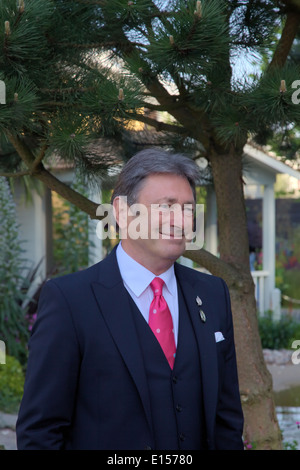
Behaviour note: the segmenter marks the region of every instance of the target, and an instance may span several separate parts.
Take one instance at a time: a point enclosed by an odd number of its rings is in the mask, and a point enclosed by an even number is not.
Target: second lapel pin
[[[206,320],[206,316],[203,310],[201,308],[199,312],[200,316],[200,317],[203,323],[204,322],[205,324]]]

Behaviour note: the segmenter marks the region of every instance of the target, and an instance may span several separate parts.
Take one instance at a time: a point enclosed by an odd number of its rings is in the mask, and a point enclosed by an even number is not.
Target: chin
[[[162,255],[163,257],[167,257],[174,260],[174,261],[178,258],[184,253],[185,249],[185,243],[186,242],[181,239],[170,239],[166,240],[161,240],[161,245]]]

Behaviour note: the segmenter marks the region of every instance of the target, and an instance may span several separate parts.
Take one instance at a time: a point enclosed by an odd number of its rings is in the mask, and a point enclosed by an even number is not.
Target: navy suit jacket
[[[38,314],[29,343],[29,357],[24,392],[16,427],[18,449],[114,449],[154,449],[154,441],[147,379],[127,293],[121,278],[114,250],[109,256],[97,264],[83,271],[48,281],[43,288],[39,301]],[[175,273],[189,310],[196,335],[200,355],[206,428],[209,449],[242,449],[243,418],[239,394],[230,302],[227,286],[222,279],[201,273],[175,263]],[[206,316],[206,323],[201,320],[196,300],[197,295],[203,300],[202,308]],[[216,343],[215,332],[221,332],[225,339]]]

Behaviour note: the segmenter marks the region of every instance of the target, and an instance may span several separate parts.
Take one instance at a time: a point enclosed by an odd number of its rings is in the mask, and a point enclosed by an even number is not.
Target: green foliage
[[[267,311],[264,316],[259,316],[258,320],[260,336],[261,337],[262,347],[268,349],[290,349],[292,343],[294,339],[299,339],[300,335],[300,323],[292,319],[287,317],[283,317],[279,320],[275,321],[272,317],[272,312]]]
[[[24,129],[24,124],[27,131],[33,132],[35,129],[34,122],[32,119],[33,114],[37,112],[38,108],[38,98],[34,84],[26,77],[12,77],[6,78],[3,73],[0,75],[0,79],[5,80],[6,86],[6,105],[1,105],[0,120],[0,132],[2,132],[6,129],[19,133]]]
[[[282,279],[283,283],[282,288],[282,293],[292,299],[296,300],[298,302],[295,302],[283,299],[283,306],[288,308],[299,309],[300,293],[300,274],[299,269],[284,270],[282,274]]]
[[[298,450],[298,442],[296,440],[292,440],[292,441],[283,442],[283,450]]]
[[[183,9],[182,1],[178,0],[173,3],[171,9],[175,12],[180,12],[180,21],[177,15],[169,16],[169,21],[157,21],[156,26],[152,28],[152,32],[148,37],[150,43],[144,58],[151,62],[152,70],[158,73],[170,73],[172,77],[176,74],[182,77],[188,75],[192,76],[206,74],[216,63],[220,63],[228,53],[229,41],[229,36],[228,25],[225,18],[225,3],[221,0],[212,0],[209,2],[202,2],[201,13],[197,14],[195,1],[187,1]]]
[[[6,357],[6,364],[0,364],[0,410],[9,413],[17,413],[21,399],[23,394],[24,380],[24,375],[23,370],[21,365],[17,359],[8,355]]]
[[[0,67],[6,77],[18,77],[22,79],[25,74],[28,78],[40,84],[45,78],[44,74],[47,68],[47,62],[52,59],[50,55],[51,51],[45,33],[51,24],[51,19],[54,13],[54,2],[50,1],[45,2],[38,0],[28,0],[24,2],[17,0],[7,0],[1,4],[0,13],[0,22],[2,26],[0,29],[0,42],[3,48],[4,53],[0,55]],[[22,8],[22,3],[25,4]]]
[[[16,216],[15,205],[10,192],[9,186],[5,178],[0,177],[0,338],[5,342],[8,353],[21,359],[24,355],[25,347],[28,337],[28,330],[25,318],[25,310],[22,305],[25,299],[24,288],[26,289],[26,278],[22,273],[25,269],[25,263],[22,257],[23,252],[16,222]]]
[[[59,198],[62,205],[54,209],[53,220],[54,220],[53,229],[54,258],[57,270],[59,275],[66,274],[77,271],[88,266],[88,262],[89,248],[91,247],[91,243],[88,238],[88,216],[72,204]],[[75,189],[83,194],[86,192],[83,184],[78,178],[73,185],[73,189]]]
[[[284,299],[282,303],[285,307],[299,308],[300,298],[300,227],[292,229],[288,237],[288,242],[281,240],[278,247],[278,253],[276,256],[276,286],[281,289],[282,294],[287,296],[299,302],[294,303]]]
[[[281,24],[279,12],[278,2],[270,0],[265,0],[262,5],[261,0],[252,0],[251,2],[236,0],[228,0],[229,10],[233,13],[232,18],[232,25],[236,39],[236,43],[245,50],[245,48],[254,49],[260,52],[266,47],[270,48],[274,40],[273,34]]]
[[[291,123],[299,121],[300,115],[299,105],[293,103],[292,95],[295,91],[292,85],[296,78],[300,76],[300,68],[298,65],[288,64],[282,68],[277,68],[265,73],[262,78],[258,80],[254,90],[249,96],[250,100],[252,101],[251,105],[255,108],[261,120],[261,124],[264,124],[266,120],[264,116],[269,116],[268,123],[270,125],[274,125],[284,123]],[[280,86],[283,78],[285,82],[285,91],[280,91]]]
[[[247,84],[244,76],[240,82],[232,75],[232,66],[242,52],[261,54],[262,50],[270,46],[281,23],[277,2],[205,0],[198,2],[194,0],[141,0],[137,1],[115,0],[104,2],[65,0],[9,0],[0,3],[0,21],[3,26],[0,31],[0,79],[6,83],[7,103],[0,106],[0,133],[13,132],[25,139],[35,156],[45,143],[48,149],[46,158],[54,153],[64,159],[70,160],[90,173],[102,175],[111,161],[105,165],[85,165],[89,143],[99,136],[116,136],[120,138],[129,121],[136,119],[144,107],[154,108],[153,97],[159,102],[160,109],[171,114],[182,127],[186,125],[185,119],[181,120],[181,110],[186,117],[196,112],[194,125],[187,129],[186,135],[195,138],[196,129],[211,129],[212,135],[223,145],[242,145],[249,135],[294,121],[299,118],[298,107],[291,103],[291,82],[299,77],[297,66],[267,74]],[[12,159],[5,158],[1,160],[1,168],[10,172]],[[13,154],[13,169],[23,169],[19,156]],[[284,95],[278,91],[281,79],[286,79],[288,90]],[[7,156],[12,151],[7,142],[1,152]]]

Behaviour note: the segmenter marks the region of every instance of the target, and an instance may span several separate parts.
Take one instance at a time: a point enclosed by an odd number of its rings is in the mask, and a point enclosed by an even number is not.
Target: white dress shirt
[[[159,277],[164,280],[165,284],[163,286],[163,295],[169,307],[173,321],[175,341],[177,346],[178,330],[178,301],[177,284],[173,265],[166,271],[158,276],[157,276],[136,261],[125,252],[120,242],[116,251],[117,260],[123,282],[125,287],[136,304],[139,310],[148,324],[150,305],[154,296],[150,284],[155,277]]]

